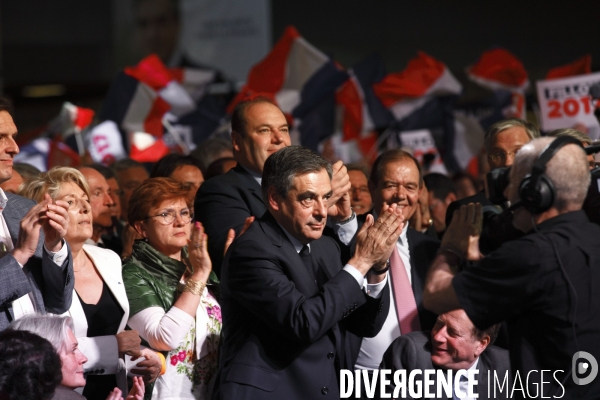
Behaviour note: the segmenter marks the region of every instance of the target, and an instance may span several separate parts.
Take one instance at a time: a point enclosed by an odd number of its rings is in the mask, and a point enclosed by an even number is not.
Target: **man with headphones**
[[[591,182],[586,155],[578,141],[568,137],[554,138],[545,137],[533,140],[521,148],[510,171],[510,183],[504,194],[512,203],[514,227],[528,234],[519,239],[504,243],[500,248],[483,257],[479,251],[478,244],[482,218],[481,205],[464,205],[455,214],[431,268],[425,286],[423,300],[425,307],[438,314],[462,307],[479,330],[502,321],[507,321],[513,378],[508,387],[512,398],[549,397],[579,399],[596,398],[600,392],[600,376],[585,385],[586,379],[598,373],[598,363],[593,360],[600,360],[600,296],[595,292],[600,285],[600,226],[589,222],[581,208]],[[467,269],[457,272],[466,259],[478,262]],[[580,357],[587,358],[583,364]]]

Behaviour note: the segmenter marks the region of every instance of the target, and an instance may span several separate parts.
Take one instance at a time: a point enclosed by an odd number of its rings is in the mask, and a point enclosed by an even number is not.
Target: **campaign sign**
[[[541,127],[543,131],[550,131],[555,129],[568,128],[572,128],[579,124],[585,125],[589,130],[590,135],[594,140],[599,127],[599,123],[594,114],[594,110],[597,105],[588,94],[589,87],[596,83],[600,82],[600,73],[596,73],[560,79],[537,81],[537,89],[540,108],[541,120]]]

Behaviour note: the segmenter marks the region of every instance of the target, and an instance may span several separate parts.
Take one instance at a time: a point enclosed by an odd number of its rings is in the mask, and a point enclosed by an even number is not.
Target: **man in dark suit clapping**
[[[278,151],[267,159],[263,172],[262,193],[268,211],[231,245],[223,263],[222,278],[223,342],[214,399],[281,399],[294,400],[339,398],[338,372],[340,368],[352,368],[348,355],[347,331],[361,337],[376,335],[388,314],[389,298],[387,285],[367,293],[363,290],[367,283],[386,280],[386,263],[405,222],[396,206],[384,207],[377,222],[370,215],[357,235],[355,255],[342,267],[339,249],[333,239],[321,235],[326,223],[329,199],[332,195],[332,168],[326,160],[305,148],[293,146]]]

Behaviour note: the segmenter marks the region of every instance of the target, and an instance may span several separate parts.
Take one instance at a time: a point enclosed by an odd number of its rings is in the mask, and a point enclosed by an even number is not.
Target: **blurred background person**
[[[129,200],[134,190],[144,181],[149,178],[149,174],[143,164],[130,158],[125,158],[115,162],[111,166],[111,168],[115,174],[120,188],[120,199],[121,213],[120,217],[121,223],[126,224],[128,219],[127,217],[128,211]]]
[[[105,178],[96,170],[90,167],[81,167],[79,170],[86,181],[89,189],[88,192],[89,196],[88,199],[91,206],[93,233],[86,243],[97,245],[102,245],[101,236],[105,234],[112,228],[113,224],[111,215],[114,204],[110,194],[110,188]]]
[[[204,181],[204,178],[200,163],[194,158],[190,156],[186,156],[179,154],[168,154],[160,159],[153,167],[150,176],[151,178],[162,177],[167,177],[188,185],[192,188],[194,196]]]
[[[433,226],[437,235],[441,239],[446,229],[446,224],[445,220],[447,208],[452,202],[457,200],[455,187],[453,181],[445,175],[438,173],[431,173],[424,176],[424,182],[428,190],[428,202]]]
[[[51,343],[47,340],[31,332],[6,329],[0,333],[0,399],[41,400],[48,400],[52,398],[56,388],[60,383],[62,379],[60,358]]]
[[[347,164],[346,166],[351,185],[350,194],[351,205],[354,211],[357,215],[361,215],[371,210],[373,205],[368,185],[368,177],[369,173],[366,167],[356,164]]]
[[[21,193],[26,197],[39,201],[45,193],[49,193],[53,200],[62,200],[68,203],[69,225],[65,239],[69,245],[73,256],[75,283],[72,304],[66,315],[72,317],[75,327],[74,332],[80,343],[82,350],[89,360],[84,367],[88,377],[88,382],[83,393],[88,399],[104,399],[116,385],[126,392],[126,370],[124,360],[119,357],[125,354],[135,357],[144,355],[148,360],[140,366],[154,366],[155,370],[160,368],[160,358],[148,349],[140,351],[140,340],[137,331],[124,331],[129,315],[129,305],[122,280],[120,257],[113,251],[85,243],[92,235],[93,219],[87,183],[81,172],[69,167],[54,167],[29,184]],[[149,376],[153,372],[149,370],[145,373]]]
[[[101,242],[98,243],[102,247],[112,250],[119,255],[122,255],[123,246],[121,237],[123,229],[123,225],[119,223],[121,212],[120,200],[121,192],[119,184],[115,174],[110,168],[100,164],[92,164],[87,166],[96,170],[104,177],[110,189],[109,194],[112,201],[112,206],[110,206],[112,225],[112,227],[107,230],[105,234],[101,235]]]
[[[18,192],[20,188],[23,183],[23,179],[21,175],[16,171],[13,169],[11,178],[8,180],[0,184],[0,188],[6,193],[6,192],[15,194],[18,193]]]
[[[226,158],[221,158],[214,161],[210,164],[206,170],[205,181],[213,177],[225,174],[227,172],[231,169],[237,166],[237,161],[232,157],[224,157]]]
[[[166,372],[159,377],[151,390],[153,399],[173,398],[184,399],[209,399],[212,380],[217,370],[219,339],[221,328],[221,311],[212,285],[216,280],[207,250],[207,238],[200,223],[191,224],[193,196],[186,185],[169,178],[160,177],[148,179],[134,191],[130,201],[129,222],[144,239],[135,242],[131,256],[123,267],[123,278],[130,305],[129,327],[139,331],[142,338],[154,349],[166,353]]]
[[[210,164],[217,160],[224,158],[233,158],[232,143],[231,141],[220,137],[213,137],[215,138],[208,139],[204,141],[191,152],[190,155],[200,161],[203,170],[207,171]]]
[[[80,395],[74,390],[86,385],[86,379],[83,366],[88,360],[79,347],[79,343],[74,333],[75,329],[71,317],[65,316],[31,314],[12,323],[11,328],[18,331],[28,331],[40,336],[50,342],[60,357],[62,379],[51,400],[68,400],[87,399]],[[126,400],[142,400],[145,392],[143,381],[140,377],[134,377],[132,388]],[[108,400],[120,400],[122,391],[115,386],[108,395],[101,398]]]
[[[24,182],[28,182],[37,177],[42,172],[32,165],[25,163],[13,163],[13,171],[18,172],[21,176]]]
[[[586,134],[576,129],[570,128],[566,128],[564,129],[558,129],[551,132],[547,135],[552,137],[569,136],[574,138],[580,142],[584,148],[592,145],[592,141],[590,137]],[[596,167],[595,154],[589,154],[587,156],[589,163],[589,169],[591,170]]]
[[[469,173],[463,172],[459,172],[455,174],[451,177],[455,187],[457,200],[459,200],[468,197],[473,196],[479,191],[478,186],[475,180]]]

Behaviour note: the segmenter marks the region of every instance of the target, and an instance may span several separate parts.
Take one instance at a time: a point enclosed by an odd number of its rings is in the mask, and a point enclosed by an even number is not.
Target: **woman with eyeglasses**
[[[87,378],[82,381],[80,386],[84,386],[83,395],[89,399],[106,399],[107,395],[117,386],[125,393],[127,392],[127,367],[132,367],[125,355],[134,357],[138,366],[135,371],[146,374],[148,381],[159,374],[160,357],[149,349],[140,347],[140,338],[136,331],[125,329],[129,314],[129,306],[122,280],[120,257],[113,251],[85,243],[92,235],[92,210],[89,202],[90,190],[85,178],[78,170],[67,167],[55,167],[29,182],[19,193],[38,202],[43,199],[45,193],[49,193],[53,200],[61,200],[68,203],[69,224],[65,239],[71,250],[75,283],[73,293],[71,306],[65,314],[73,319],[74,331],[83,352],[87,355],[88,361],[83,365]]]
[[[129,222],[144,239],[134,243],[132,254],[123,267],[123,276],[130,307],[129,326],[139,332],[141,337],[154,349],[163,353],[165,359],[162,374],[148,391],[152,391],[152,399],[208,399],[218,364],[218,347],[221,328],[221,312],[214,291],[217,282],[207,250],[207,238],[200,223],[193,223],[193,194],[186,185],[169,178],[151,178],[142,183],[133,193],[129,203]]]

